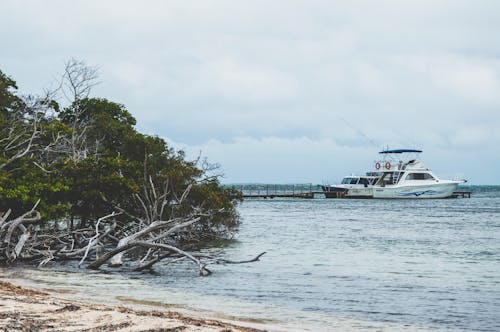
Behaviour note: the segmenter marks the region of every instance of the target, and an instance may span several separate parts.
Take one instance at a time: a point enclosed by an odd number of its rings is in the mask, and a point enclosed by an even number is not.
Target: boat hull
[[[322,186],[323,192],[326,198],[344,198],[346,194],[348,189],[344,187],[339,187],[335,186],[331,185],[333,186]]]
[[[398,199],[416,199],[439,198],[447,198],[452,196],[458,185],[458,183],[435,183],[435,184],[408,186],[399,186],[377,187],[373,187],[373,198]]]
[[[363,185],[332,185],[330,186],[322,186],[323,192],[326,198],[372,198],[373,196],[371,185],[370,187]]]
[[[352,188],[348,190],[345,196],[345,198],[373,198],[373,188],[371,187],[363,187],[359,188]]]

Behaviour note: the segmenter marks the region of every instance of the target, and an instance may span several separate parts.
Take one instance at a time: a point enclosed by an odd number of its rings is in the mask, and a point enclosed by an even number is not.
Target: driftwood
[[[208,276],[213,272],[206,267],[210,264],[238,264],[256,262],[264,253],[252,259],[240,261],[233,261],[184,249],[181,239],[183,233],[188,232],[207,215],[192,207],[193,214],[181,217],[172,217],[166,220],[158,219],[164,216],[166,193],[158,193],[150,179],[142,197],[136,197],[144,212],[142,216],[133,216],[119,207],[94,222],[77,223],[71,227],[66,227],[56,221],[40,223],[41,217],[37,209],[38,201],[31,210],[16,218],[8,220],[12,212],[8,211],[0,216],[0,263],[12,263],[19,260],[33,262],[41,266],[53,261],[78,260],[78,265],[97,270],[106,264],[111,267],[122,266],[126,254],[128,259],[137,260],[135,271],[150,269],[157,263],[171,264],[183,260],[188,260],[195,265],[200,276]],[[170,207],[181,206],[189,193],[189,185],[181,196],[174,202],[170,202]],[[162,190],[169,190],[166,185]],[[136,257],[142,253],[141,259]]]
[[[205,267],[209,264],[242,264],[254,262],[261,260],[259,259],[267,252],[263,252],[253,258],[248,260],[235,261],[224,259],[220,257],[210,255],[193,253],[190,259],[197,263],[200,268],[199,271],[200,276],[205,276],[213,273]],[[168,254],[163,254],[145,263],[142,262],[133,270],[138,271],[142,271],[147,269],[151,269],[154,265],[160,262],[164,263],[164,265],[169,265],[188,258],[182,254],[166,253]],[[169,260],[163,262],[166,258]]]
[[[18,257],[19,257],[27,241],[31,237],[26,225],[42,220],[39,212],[35,210],[40,201],[39,199],[31,210],[12,220],[7,221],[7,219],[11,213],[9,209],[0,219],[0,250],[4,253],[5,257],[8,261],[14,261]],[[15,232],[20,233],[18,237],[13,236]]]

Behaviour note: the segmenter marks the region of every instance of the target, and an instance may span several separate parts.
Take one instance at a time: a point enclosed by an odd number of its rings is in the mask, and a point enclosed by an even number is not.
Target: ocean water
[[[188,263],[172,266],[157,266],[155,274],[124,273],[119,271],[90,273],[61,266],[50,270],[22,269],[3,271],[4,275],[54,288],[77,291],[80,296],[132,303],[146,303],[181,309],[191,313],[225,319],[234,319],[253,326],[285,331],[377,330],[390,331],[500,331],[500,186],[472,186],[462,188],[473,192],[471,199],[419,200],[265,199],[247,199],[238,207],[243,223],[235,239],[205,250],[233,260],[248,259],[262,252],[267,252],[258,262],[242,265],[212,265],[213,276],[198,277],[195,268]]]

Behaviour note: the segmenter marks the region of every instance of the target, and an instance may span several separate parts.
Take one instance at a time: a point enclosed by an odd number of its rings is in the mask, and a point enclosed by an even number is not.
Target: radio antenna
[[[341,116],[340,115],[340,119],[349,127],[357,133],[366,139],[374,146],[378,148],[380,147],[380,145],[364,133],[359,129],[350,123],[344,118]]]

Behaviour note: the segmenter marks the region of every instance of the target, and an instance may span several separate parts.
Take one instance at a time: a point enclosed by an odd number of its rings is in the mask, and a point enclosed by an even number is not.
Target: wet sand
[[[65,294],[64,299],[54,290],[34,290],[16,285],[9,282],[0,281],[0,331],[118,331],[179,332],[183,331],[222,332],[236,331],[245,332],[262,332],[263,330],[239,326],[233,324],[215,320],[194,318],[172,311],[150,310],[140,310],[124,306],[115,306],[70,300],[71,294]]]

